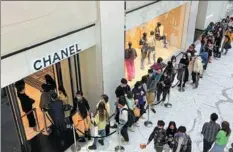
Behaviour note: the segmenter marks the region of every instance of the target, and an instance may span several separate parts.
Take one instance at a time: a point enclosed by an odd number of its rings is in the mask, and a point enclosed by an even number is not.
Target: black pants
[[[116,105],[116,109],[115,120],[118,124],[119,122],[119,114],[120,112],[118,107]]]
[[[35,127],[36,126],[36,121],[35,122],[34,113],[32,112],[31,113],[27,114],[27,118],[29,123],[29,127]],[[24,111],[26,113],[29,112],[30,110],[29,111]],[[32,110],[32,109],[31,109]]]
[[[205,140],[203,140],[203,152],[208,152],[210,149],[213,143],[214,142],[209,142]]]
[[[187,81],[183,81],[182,84],[183,89],[184,88]],[[178,85],[178,87],[181,87],[181,80]]]
[[[123,137],[125,141],[129,141],[128,130],[128,125],[127,124],[123,126],[121,130],[121,134]]]
[[[207,69],[208,61],[204,66],[203,64],[203,69],[206,70]]]
[[[194,72],[192,72],[192,77],[193,83],[196,83],[197,79],[197,77],[198,73]]]

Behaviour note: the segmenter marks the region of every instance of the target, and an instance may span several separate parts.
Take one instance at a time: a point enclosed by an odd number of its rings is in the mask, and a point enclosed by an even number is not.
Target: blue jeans
[[[105,136],[106,134],[105,129],[101,130],[98,130],[98,134],[101,136]],[[98,139],[99,138],[94,138],[94,142],[93,145],[95,145],[96,147]],[[105,138],[100,139],[103,140]]]
[[[212,148],[210,152],[224,152],[224,150],[225,146],[219,145],[215,143],[213,148]]]

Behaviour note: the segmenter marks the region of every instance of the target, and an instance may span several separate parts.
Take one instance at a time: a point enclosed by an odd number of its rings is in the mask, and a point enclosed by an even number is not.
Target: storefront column
[[[98,12],[97,33],[98,38],[97,47],[97,53],[98,51],[99,53],[101,49],[102,59],[102,68],[103,92],[108,95],[110,99],[111,105],[113,107],[116,100],[115,93],[114,93],[116,88],[120,83],[121,78],[125,77],[124,76],[124,1],[98,1]]]

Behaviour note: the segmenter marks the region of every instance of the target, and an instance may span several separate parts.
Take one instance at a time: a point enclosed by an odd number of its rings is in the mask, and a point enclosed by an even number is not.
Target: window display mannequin
[[[131,42],[128,43],[128,47],[125,51],[125,60],[128,77],[128,79],[130,82],[133,78],[134,80],[135,74],[135,66],[134,61],[137,56],[137,53],[135,49],[133,47],[132,49],[132,44]]]
[[[148,64],[151,64],[150,59],[150,54],[154,55],[153,56],[153,58],[154,64],[156,62],[155,53],[156,40],[154,34],[155,34],[153,30],[152,32],[151,30],[150,35],[148,39]]]
[[[141,68],[142,70],[146,67],[144,67],[144,62],[147,55],[148,47],[147,37],[147,33],[143,33],[143,36],[140,41],[139,44],[141,47]]]
[[[159,42],[161,34],[160,31],[161,24],[162,23],[158,22],[156,27],[155,30],[155,36],[156,40],[158,40]]]

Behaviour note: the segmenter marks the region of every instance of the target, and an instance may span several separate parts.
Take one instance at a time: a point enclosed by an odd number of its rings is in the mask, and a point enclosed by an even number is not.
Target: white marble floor
[[[191,85],[187,84],[185,92],[178,92],[178,88],[172,88],[170,100],[173,106],[170,108],[166,108],[161,105],[156,106],[157,114],[151,114],[151,120],[154,124],[153,128],[146,128],[143,124],[144,120],[140,120],[140,127],[137,128],[135,132],[129,132],[130,141],[128,145],[124,145],[126,152],[151,152],[155,151],[153,148],[153,141],[145,150],[141,150],[139,146],[142,143],[146,143],[149,136],[158,120],[165,120],[166,125],[171,121],[175,121],[177,124],[177,126],[184,125],[187,129],[187,133],[190,135],[193,142],[193,152],[202,152],[202,136],[200,133],[202,126],[204,122],[209,121],[209,115],[214,112],[219,115],[219,123],[224,120],[230,122],[231,128],[233,131],[233,64],[233,50],[230,50],[226,56],[224,56],[220,59],[213,59],[212,63],[208,65],[207,71],[205,71],[204,77],[200,80],[199,89],[193,89]],[[115,134],[105,139],[105,146],[98,145],[98,149],[97,152],[114,152],[114,147],[118,145],[117,138],[117,134]],[[89,151],[87,147],[93,143],[89,142],[82,146],[81,152]],[[228,148],[230,147],[230,143],[233,143],[233,132],[230,138],[229,143],[226,148],[225,152],[228,152]],[[71,152],[71,149],[69,149],[65,152]]]

